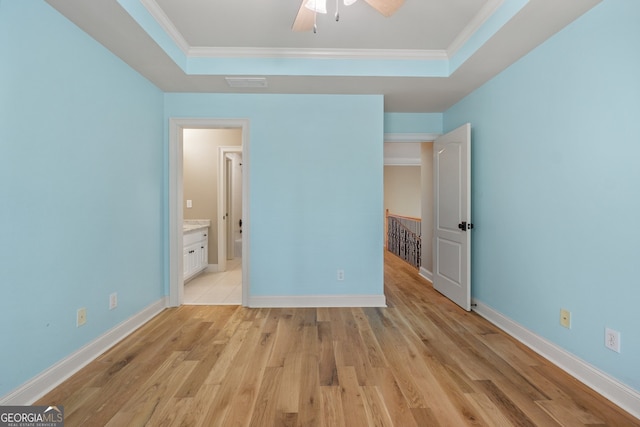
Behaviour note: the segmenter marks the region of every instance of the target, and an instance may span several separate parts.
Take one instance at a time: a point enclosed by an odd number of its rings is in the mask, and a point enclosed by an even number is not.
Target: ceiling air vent
[[[226,82],[230,87],[237,88],[267,88],[267,82],[265,77],[225,77]]]

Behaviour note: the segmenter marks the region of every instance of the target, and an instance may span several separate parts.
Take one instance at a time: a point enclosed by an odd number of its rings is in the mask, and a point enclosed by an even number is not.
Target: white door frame
[[[229,186],[229,178],[227,160],[227,153],[243,153],[243,147],[239,146],[220,146],[218,149],[218,199],[217,203],[218,221],[217,227],[218,233],[217,245],[218,255],[218,271],[226,271],[226,262],[228,258],[229,238],[230,240],[229,231],[231,227],[230,222],[231,220],[228,215],[231,207],[227,206],[229,202],[229,196],[228,192]],[[227,207],[226,211],[222,208]],[[244,201],[244,193],[243,195],[243,203]]]
[[[384,143],[433,143],[441,134],[437,133],[384,133]],[[423,236],[433,236],[433,229],[432,212],[428,213],[423,210],[421,216],[423,239],[422,244],[423,248],[427,246],[432,247],[431,239],[426,240]],[[426,279],[433,283],[433,277],[432,272],[428,270],[423,264],[419,268],[419,274]],[[421,192],[421,198],[423,202],[428,195],[424,189]],[[421,171],[424,169],[423,160],[421,157],[420,162]],[[431,209],[433,212],[433,201],[431,200]],[[432,165],[432,160],[430,157],[429,161]],[[422,262],[425,262],[423,257]]]
[[[242,192],[243,204],[242,208],[243,228],[242,253],[243,258],[242,267],[242,305],[247,306],[250,286],[249,267],[250,260],[249,241],[250,236],[249,207],[249,119],[182,118],[169,118],[169,144],[168,148],[169,166],[169,196],[168,201],[169,223],[169,306],[180,306],[183,302],[183,290],[184,286],[182,249],[183,245],[183,150],[183,129],[231,128],[242,129],[242,149],[243,157],[242,180]]]

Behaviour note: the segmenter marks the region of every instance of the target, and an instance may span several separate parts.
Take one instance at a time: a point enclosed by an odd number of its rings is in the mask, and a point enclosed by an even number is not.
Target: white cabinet
[[[184,232],[183,245],[183,275],[184,281],[186,281],[202,271],[208,266],[208,227],[201,228]]]

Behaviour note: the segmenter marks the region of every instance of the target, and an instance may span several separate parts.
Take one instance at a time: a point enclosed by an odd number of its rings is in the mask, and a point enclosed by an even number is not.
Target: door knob
[[[473,228],[473,224],[472,223],[468,223],[465,221],[464,221],[459,224],[458,223],[458,228],[462,230],[463,231],[470,230]]]

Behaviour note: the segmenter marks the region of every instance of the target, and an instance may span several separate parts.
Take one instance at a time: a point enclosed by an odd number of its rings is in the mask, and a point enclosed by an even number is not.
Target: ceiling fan
[[[327,13],[326,0],[302,0],[301,4],[292,27],[292,31],[301,32],[312,30],[317,33],[316,18],[316,13]],[[386,17],[393,15],[403,4],[405,0],[364,0],[373,8]],[[339,20],[338,5],[339,0],[336,0],[336,11],[335,15],[336,21]],[[344,5],[349,6],[358,0],[344,0]]]

